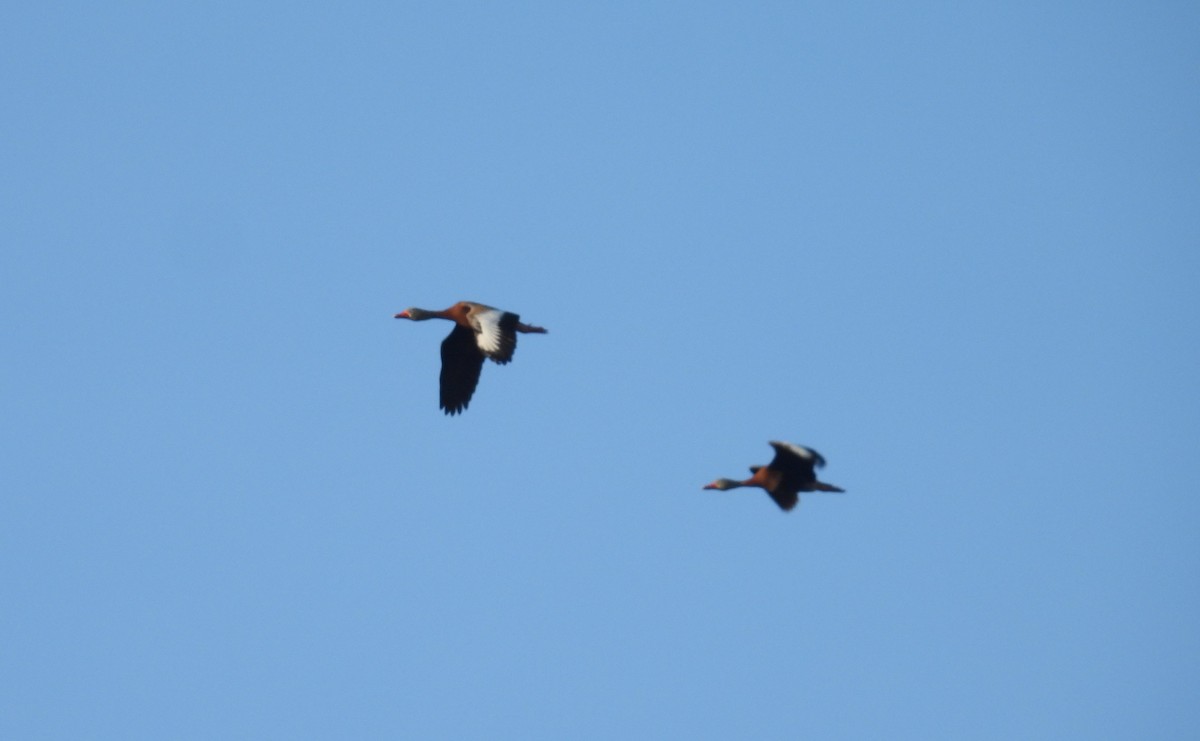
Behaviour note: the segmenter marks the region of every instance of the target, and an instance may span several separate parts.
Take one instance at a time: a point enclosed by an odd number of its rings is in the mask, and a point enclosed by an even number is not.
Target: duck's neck
[[[411,320],[420,321],[436,318],[445,318],[445,311],[433,311],[417,308],[409,308],[406,313]]]

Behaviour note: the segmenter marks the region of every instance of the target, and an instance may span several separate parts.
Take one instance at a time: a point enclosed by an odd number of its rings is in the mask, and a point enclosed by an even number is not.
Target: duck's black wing
[[[476,343],[475,334],[471,329],[456,324],[453,330],[445,339],[441,345],[442,366],[440,376],[440,407],[449,415],[458,414],[467,408],[478,383],[485,356]]]

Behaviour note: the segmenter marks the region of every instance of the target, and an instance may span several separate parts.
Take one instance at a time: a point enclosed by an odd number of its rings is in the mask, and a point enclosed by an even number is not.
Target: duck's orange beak
[[[411,318],[407,310],[394,315],[394,318],[403,318],[407,319]]]

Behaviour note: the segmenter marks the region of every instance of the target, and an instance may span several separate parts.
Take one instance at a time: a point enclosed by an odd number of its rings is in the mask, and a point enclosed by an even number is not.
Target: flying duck
[[[396,314],[395,318],[419,321],[435,318],[449,319],[455,323],[454,328],[441,344],[440,407],[448,415],[459,414],[467,408],[477,385],[485,357],[499,364],[506,364],[511,361],[516,347],[516,333],[547,333],[546,329],[521,323],[518,315],[478,303],[462,301],[444,310],[438,311],[410,308]]]
[[[816,450],[802,446],[773,440],[770,444],[775,450],[775,456],[767,466],[753,466],[749,469],[753,475],[744,481],[721,478],[703,487],[703,489],[727,490],[742,487],[756,487],[764,489],[782,510],[789,511],[795,507],[799,500],[799,492],[823,491],[840,493],[845,491],[838,487],[818,480],[814,469],[823,467],[826,461]]]

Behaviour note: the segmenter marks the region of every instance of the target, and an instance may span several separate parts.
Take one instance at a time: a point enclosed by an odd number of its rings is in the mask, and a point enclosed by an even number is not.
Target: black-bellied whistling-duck
[[[703,489],[725,490],[742,487],[756,487],[764,489],[782,510],[788,511],[794,508],[799,500],[798,493],[803,491],[844,492],[841,488],[817,480],[814,469],[825,466],[825,459],[812,448],[772,440],[769,444],[775,449],[775,456],[767,466],[754,466],[750,468],[753,475],[748,479],[741,481],[723,478],[706,485]]]
[[[395,315],[399,318],[421,321],[433,318],[443,318],[455,322],[455,327],[441,344],[442,366],[440,376],[440,406],[448,416],[460,413],[467,408],[478,382],[485,356],[500,364],[506,364],[512,359],[516,346],[516,333],[547,333],[546,329],[521,323],[518,315],[478,303],[462,301],[442,311],[430,311],[417,308],[410,308]]]

